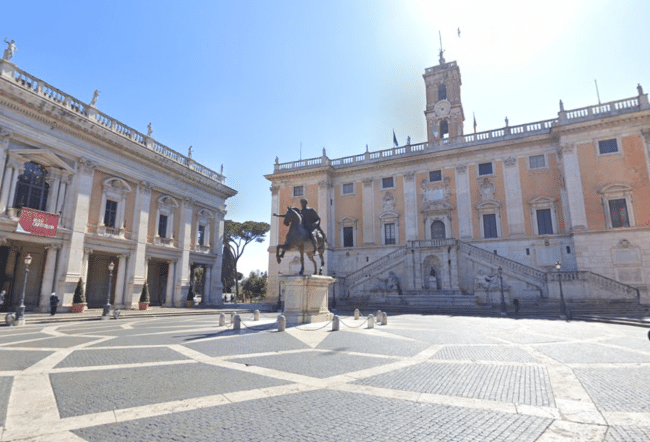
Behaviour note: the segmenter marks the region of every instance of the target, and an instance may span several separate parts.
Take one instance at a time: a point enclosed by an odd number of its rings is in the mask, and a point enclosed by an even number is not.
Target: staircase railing
[[[604,276],[590,271],[578,271],[570,272],[562,271],[560,272],[551,272],[547,273],[548,281],[559,281],[560,279],[564,282],[576,281],[583,281],[589,283],[593,283],[607,290],[625,294],[630,299],[640,300],[640,294],[639,289]]]
[[[368,275],[375,273],[378,270],[386,266],[391,261],[393,261],[406,255],[407,250],[406,246],[396,250],[395,250],[352,273],[345,278],[346,285],[348,289],[352,288]]]
[[[459,240],[459,249],[461,253],[465,253],[477,256],[493,265],[499,266],[504,269],[508,269],[514,273],[522,274],[543,283],[547,282],[546,272],[530,267],[513,260],[490,252],[480,248]]]

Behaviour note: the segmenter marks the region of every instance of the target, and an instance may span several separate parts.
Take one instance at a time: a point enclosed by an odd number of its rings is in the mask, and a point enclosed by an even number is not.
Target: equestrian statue
[[[308,201],[305,199],[301,199],[301,208],[289,207],[284,215],[274,214],[272,215],[284,218],[284,225],[290,227],[284,244],[279,244],[276,249],[276,258],[279,265],[286,251],[298,250],[300,254],[301,268],[299,274],[303,276],[304,270],[304,253],[307,252],[307,257],[311,260],[314,265],[314,274],[322,274],[322,269],[324,265],[324,259],[323,255],[327,239],[325,234],[320,227],[320,218],[317,213],[313,208],[307,207]],[[319,269],[313,256],[318,254],[320,257],[321,265]]]

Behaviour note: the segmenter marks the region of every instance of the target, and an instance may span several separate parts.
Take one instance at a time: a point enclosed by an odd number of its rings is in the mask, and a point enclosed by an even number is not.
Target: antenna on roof
[[[597,84],[597,80],[596,79],[594,80],[597,94],[598,101],[599,105],[601,104],[601,100],[600,100],[598,88]]]
[[[302,142],[300,142],[300,156],[299,160],[302,160]]]
[[[445,63],[445,60],[443,56],[444,51],[442,47],[442,44],[441,33],[439,30],[440,46],[439,57],[439,61],[441,65]]]

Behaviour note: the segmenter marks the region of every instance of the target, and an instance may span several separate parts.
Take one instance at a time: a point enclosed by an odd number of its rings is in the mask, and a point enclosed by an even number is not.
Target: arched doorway
[[[438,257],[432,255],[428,255],[425,259],[422,265],[422,275],[424,288],[430,290],[440,290],[442,286],[442,268],[441,263]]]
[[[431,233],[431,238],[434,239],[445,239],[446,237],[446,229],[445,225],[442,221],[438,220],[434,220],[436,221],[433,221],[430,227]]]

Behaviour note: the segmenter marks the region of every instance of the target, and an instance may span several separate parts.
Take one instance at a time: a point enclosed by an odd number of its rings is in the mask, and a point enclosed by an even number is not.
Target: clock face
[[[451,107],[451,104],[446,100],[442,100],[437,103],[434,107],[434,112],[437,118],[438,117],[445,117],[449,115]]]

